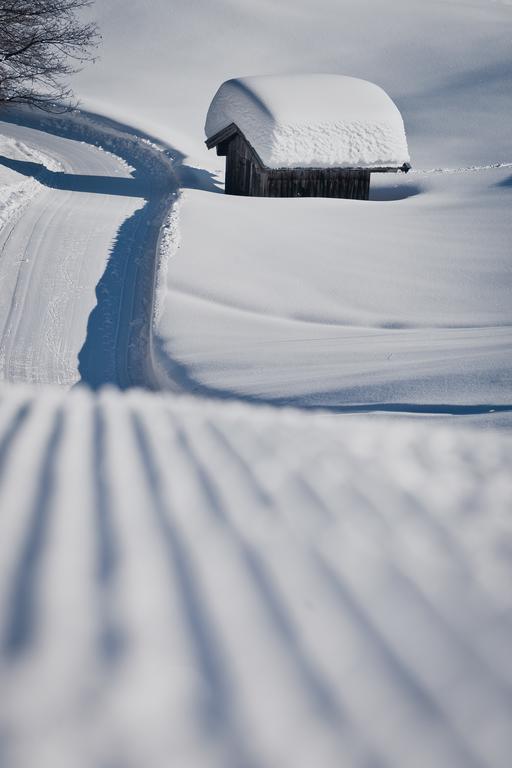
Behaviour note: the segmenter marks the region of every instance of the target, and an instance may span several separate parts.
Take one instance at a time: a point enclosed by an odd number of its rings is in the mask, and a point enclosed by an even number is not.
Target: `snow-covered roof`
[[[410,161],[403,122],[400,112],[389,96],[378,86],[365,80],[334,74],[309,74],[305,75],[273,75],[246,77],[227,80],[218,90],[209,108],[205,128],[207,138],[211,138],[232,123],[238,127],[256,151],[265,165],[272,168],[309,167],[399,167]]]

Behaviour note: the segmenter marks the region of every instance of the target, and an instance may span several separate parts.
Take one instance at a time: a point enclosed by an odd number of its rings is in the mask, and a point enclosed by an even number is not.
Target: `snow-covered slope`
[[[413,411],[420,405],[431,411],[512,404],[512,219],[510,215],[510,168],[455,174],[407,175],[398,185],[385,181],[374,189],[372,201],[230,198],[189,189],[179,209],[180,245],[168,263],[166,282],[162,281],[159,302],[162,308],[156,333],[162,368],[189,388],[226,397],[233,394],[298,403],[382,407]]]
[[[512,437],[409,423],[381,422],[143,394],[35,392],[21,387],[0,390],[0,763],[8,768],[122,766],[128,768],[325,768],[383,766],[395,768],[509,768],[511,749],[511,646]]]

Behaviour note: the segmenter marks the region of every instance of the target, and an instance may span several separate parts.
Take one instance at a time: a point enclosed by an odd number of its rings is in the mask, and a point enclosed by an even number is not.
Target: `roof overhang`
[[[211,149],[217,146],[225,141],[229,140],[234,137],[237,133],[241,133],[235,123],[231,123],[223,129],[212,136],[205,141],[207,148]]]

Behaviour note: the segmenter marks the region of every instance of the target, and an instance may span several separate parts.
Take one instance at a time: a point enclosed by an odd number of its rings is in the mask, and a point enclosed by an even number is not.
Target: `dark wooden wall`
[[[239,133],[222,147],[222,154],[226,153],[226,167],[225,190],[227,194],[272,197],[327,197],[369,200],[370,180],[370,170],[345,170],[336,168],[320,169],[289,169],[271,170],[262,165],[260,159],[242,135]]]
[[[365,170],[319,169],[292,169],[294,170],[271,171],[267,173],[264,184],[265,196],[274,197],[327,197],[369,200],[370,178],[370,172]]]
[[[251,147],[242,135],[238,133],[227,145],[226,162],[225,190],[227,194],[239,195],[264,196],[264,191],[262,183],[262,175],[263,169],[257,157]]]

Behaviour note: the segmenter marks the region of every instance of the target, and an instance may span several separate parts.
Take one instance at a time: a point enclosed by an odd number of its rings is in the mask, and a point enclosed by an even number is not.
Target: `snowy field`
[[[373,195],[404,194],[403,201],[286,200],[229,198],[198,191],[187,191],[180,208],[181,246],[169,264],[157,334],[166,359],[185,383],[211,395],[242,394],[253,398],[338,407],[395,405],[397,410],[431,406],[432,413],[444,405],[463,408],[510,406],[512,387],[512,224],[509,181],[512,168],[457,174],[409,174],[396,191],[387,183],[374,189]]]
[[[512,751],[512,581],[512,141],[512,5],[504,0],[249,0],[98,0],[94,9],[104,35],[98,63],[75,78],[84,112],[56,118],[14,109],[0,112],[0,768],[340,768],[509,768]],[[376,82],[392,97],[404,118],[413,172],[372,179],[371,201],[236,198],[223,195],[223,160],[204,148],[206,112],[219,85],[230,78],[273,73],[339,73]]]

